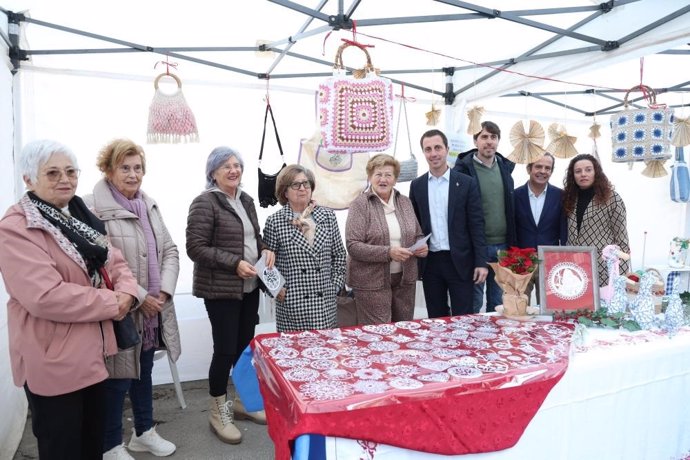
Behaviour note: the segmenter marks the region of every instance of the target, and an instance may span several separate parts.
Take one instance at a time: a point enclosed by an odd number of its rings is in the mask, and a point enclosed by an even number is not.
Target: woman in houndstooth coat
[[[563,206],[568,222],[568,246],[593,246],[597,248],[599,286],[608,284],[608,271],[605,260],[599,256],[607,245],[617,245],[625,253],[630,253],[626,219],[626,209],[623,200],[615,191],[597,159],[589,154],[580,154],[571,160],[564,181]],[[621,275],[629,271],[629,262],[621,260],[620,265]]]
[[[276,308],[277,330],[281,332],[333,328],[337,326],[336,294],[343,287],[346,255],[335,215],[332,211],[316,205],[311,199],[316,184],[314,176],[310,170],[298,165],[289,165],[281,171],[277,179],[275,196],[284,207],[267,218],[264,230],[264,241],[276,256],[276,266],[286,280],[285,286],[277,296]]]

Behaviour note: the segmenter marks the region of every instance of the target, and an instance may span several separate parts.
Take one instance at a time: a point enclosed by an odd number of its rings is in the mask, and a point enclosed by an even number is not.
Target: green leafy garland
[[[640,325],[634,320],[627,317],[625,313],[618,313],[609,315],[607,309],[602,307],[595,311],[584,309],[580,309],[573,311],[557,311],[553,313],[553,321],[576,322],[588,327],[597,327],[615,329],[623,328],[629,331],[637,331],[641,330]]]

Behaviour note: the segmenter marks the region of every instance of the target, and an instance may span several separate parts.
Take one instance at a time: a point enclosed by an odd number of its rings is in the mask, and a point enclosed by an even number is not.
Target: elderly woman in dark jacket
[[[264,243],[260,235],[258,220],[253,199],[240,188],[244,164],[239,152],[227,147],[218,147],[212,151],[207,160],[206,169],[207,189],[192,201],[189,211],[186,233],[186,252],[194,263],[193,294],[197,297],[203,298],[211,324],[214,350],[209,372],[209,382],[211,399],[209,419],[212,429],[221,441],[232,444],[241,443],[241,433],[233,424],[232,400],[226,397],[229,373],[253,338],[258,318],[259,292],[259,281],[254,266],[263,253],[266,257],[266,266],[273,267],[274,255]],[[251,413],[245,411],[238,397],[234,399],[234,417],[238,419],[248,418],[258,423],[266,423],[263,411]]]
[[[429,247],[425,244],[413,251],[408,250],[423,235],[410,200],[394,188],[400,171],[400,163],[390,155],[378,154],[371,158],[367,165],[367,172],[371,188],[353,201],[349,209],[346,225],[346,243],[348,252],[347,283],[355,292],[358,324],[374,324],[413,319],[415,294],[418,270],[416,257],[426,257]]]

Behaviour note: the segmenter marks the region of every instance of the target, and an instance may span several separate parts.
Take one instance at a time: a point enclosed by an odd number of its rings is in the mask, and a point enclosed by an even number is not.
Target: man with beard
[[[497,252],[515,244],[515,228],[513,195],[514,183],[511,175],[515,165],[496,151],[500,138],[500,128],[490,120],[481,123],[482,130],[473,136],[475,148],[458,156],[454,170],[468,175],[476,179],[479,186],[485,224],[485,234],[488,262],[497,262]],[[473,309],[476,314],[480,311],[484,298],[484,286],[486,283],[486,312],[495,312],[495,306],[502,303],[502,290],[495,280],[495,273],[490,267],[486,282],[474,286]]]

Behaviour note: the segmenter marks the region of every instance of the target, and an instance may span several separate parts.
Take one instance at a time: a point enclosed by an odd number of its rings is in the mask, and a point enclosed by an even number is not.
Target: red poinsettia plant
[[[540,261],[539,260],[535,248],[524,248],[510,247],[508,250],[498,250],[498,262],[499,266],[504,267],[516,274],[529,274],[535,271]]]

